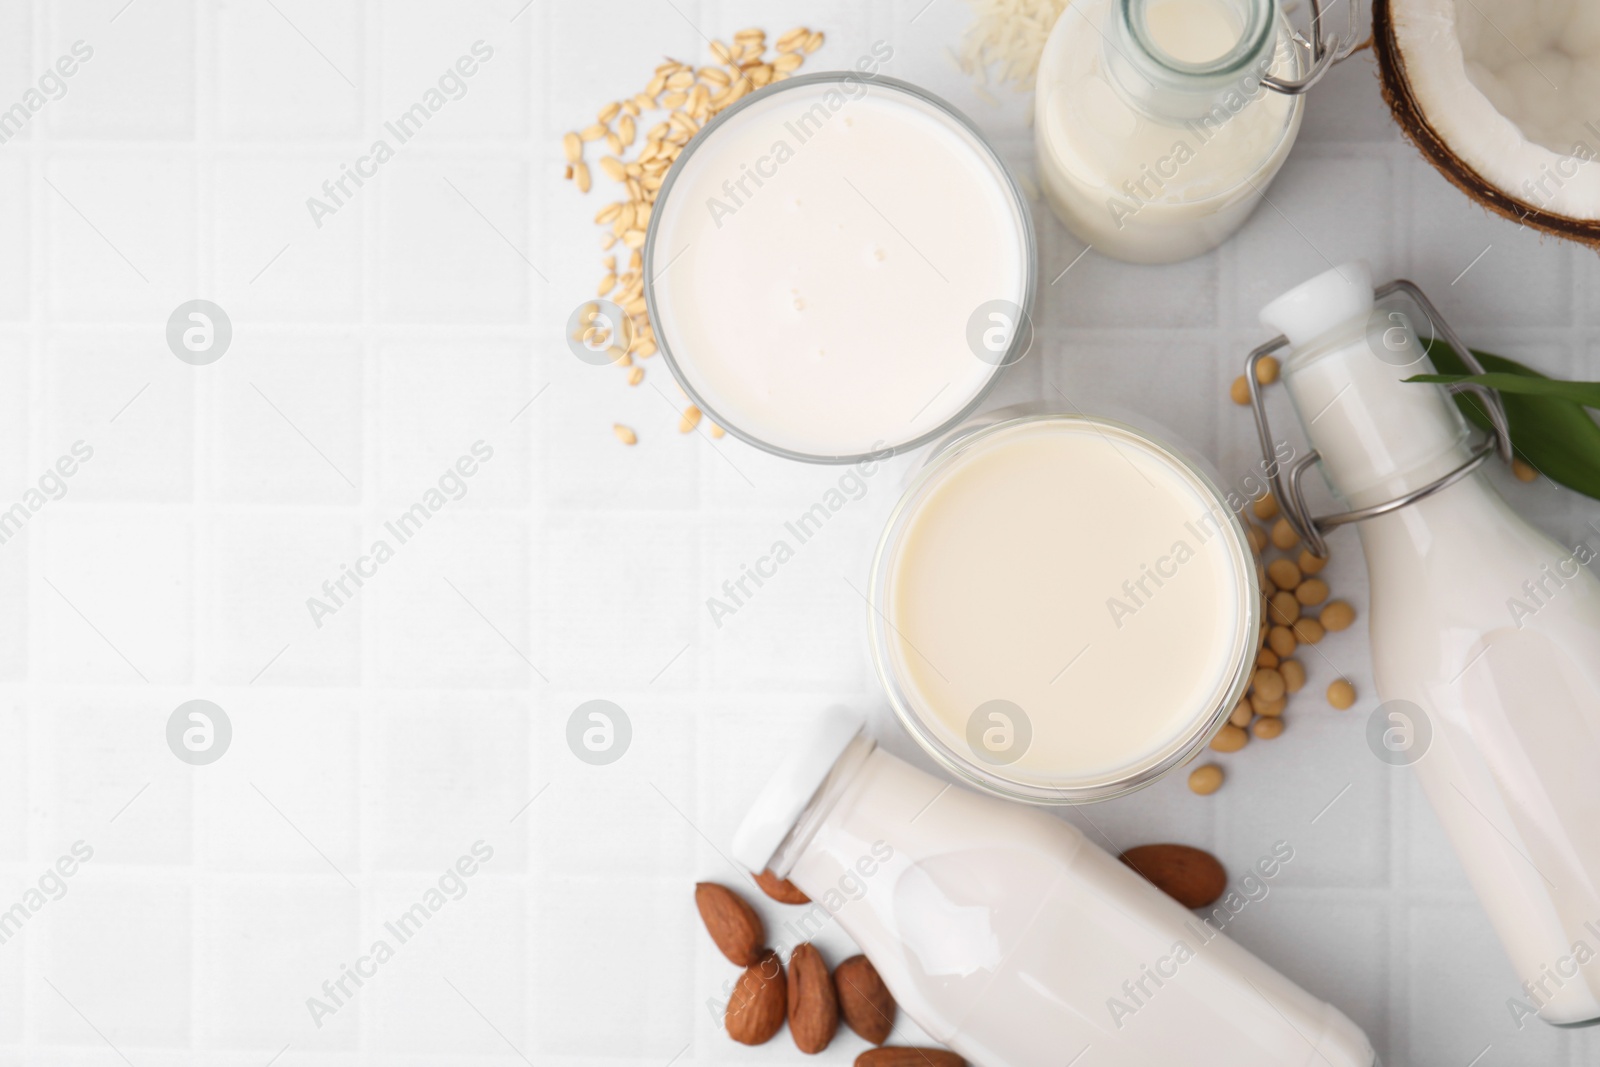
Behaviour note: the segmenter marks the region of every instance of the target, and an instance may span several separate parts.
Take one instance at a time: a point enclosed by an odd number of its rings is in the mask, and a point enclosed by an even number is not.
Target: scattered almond
[[[761,918],[744,899],[728,888],[717,883],[703,882],[697,884],[695,890],[696,905],[707,930],[719,950],[735,965],[749,967],[757,962],[763,949],[765,930]],[[625,444],[633,444],[632,432],[628,431]]]
[[[621,424],[613,424],[613,433],[622,444],[626,446],[634,446],[637,442],[637,437],[633,430]]]
[[[791,954],[787,984],[787,1003],[789,1027],[796,1046],[804,1053],[815,1054],[826,1048],[836,1034],[839,1018],[839,1009],[835,988],[826,965],[817,949],[808,942],[796,946]]]
[[[840,1012],[848,1026],[863,1039],[879,1046],[886,1041],[892,1031],[897,1009],[896,1004],[872,963],[863,954],[846,959],[835,968],[833,979],[837,994]]]
[[[781,903],[793,905],[802,905],[810,903],[810,898],[788,880],[779,878],[768,869],[753,876],[756,883],[768,897]]]
[[[882,1047],[868,1050],[857,1056],[853,1067],[965,1067],[966,1061],[955,1053],[945,1049],[904,1047]]]
[[[736,982],[725,1013],[725,1023],[728,1034],[733,1040],[746,1045],[760,1045],[771,1039],[783,1027],[787,1002],[786,982],[781,962],[775,953],[764,949],[755,963],[747,967]]]
[[[1201,909],[1209,906],[1222,896],[1227,886],[1226,870],[1212,854],[1193,847],[1175,844],[1153,844],[1132,848],[1122,853],[1119,859],[1173,899],[1191,909]]]

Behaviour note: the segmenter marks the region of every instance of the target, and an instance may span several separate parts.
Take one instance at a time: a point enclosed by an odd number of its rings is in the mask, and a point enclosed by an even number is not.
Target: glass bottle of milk
[[[1481,467],[1442,490],[1357,525],[1371,579],[1370,640],[1379,704],[1368,721],[1368,742],[1386,763],[1411,763],[1524,985],[1507,1006],[1514,1016],[1567,1025],[1600,1020],[1600,661],[1600,580],[1585,565],[1594,555],[1586,543],[1566,548],[1531,527],[1500,497]],[[1306,283],[1266,307],[1261,321],[1291,343],[1281,374],[1331,485],[1352,508],[1362,509],[1405,496],[1461,469],[1471,458],[1466,423],[1441,387],[1401,381],[1431,370],[1407,319],[1375,313],[1371,273],[1364,263],[1347,263]]]
[[[1301,76],[1304,55],[1275,0],[1074,0],[1055,25],[1042,54],[1037,80],[1035,132],[1040,181],[1052,209],[1070,231],[1101,253],[1133,262],[1162,263],[1187,259],[1216,247],[1243,224],[1278,171],[1298,134],[1304,99],[1272,88],[1269,79],[1285,85]]]
[[[1217,930],[1229,912],[1198,917],[1090,841],[1074,826],[1044,811],[952,786],[881,750],[862,731],[860,717],[830,711],[772,775],[735,836],[734,855],[746,867],[788,878],[838,921],[872,962],[897,1002],[930,1036],[982,1067],[1061,1067],[1093,1048],[1083,1062],[1118,1067],[1181,1063],[1191,1067],[1269,1067],[1314,1063],[1322,1067],[1371,1067],[1376,1057],[1363,1032],[1338,1010],[1311,995]],[[1293,858],[1292,844],[1271,845],[1241,881],[1234,900],[1255,897]],[[803,914],[787,936],[803,939],[813,918]]]

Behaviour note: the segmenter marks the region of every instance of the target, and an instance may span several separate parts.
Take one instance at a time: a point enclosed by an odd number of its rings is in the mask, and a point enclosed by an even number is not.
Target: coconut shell
[[[1506,218],[1538,230],[1600,249],[1600,220],[1575,218],[1546,211],[1514,196],[1485,179],[1455,153],[1430,124],[1407,78],[1404,56],[1395,33],[1393,7],[1405,0],[1375,0],[1373,8],[1374,44],[1385,99],[1404,135],[1445,178],[1481,205]]]

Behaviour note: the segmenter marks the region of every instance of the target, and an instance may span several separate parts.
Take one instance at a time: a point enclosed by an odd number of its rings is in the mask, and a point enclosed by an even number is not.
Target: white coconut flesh
[[[1427,123],[1460,161],[1507,195],[1544,211],[1583,220],[1600,220],[1600,0],[1391,0],[1394,35],[1413,96]]]

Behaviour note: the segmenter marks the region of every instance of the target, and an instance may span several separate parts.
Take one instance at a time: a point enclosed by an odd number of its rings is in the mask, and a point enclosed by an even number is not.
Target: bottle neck
[[[1420,489],[1468,461],[1470,430],[1448,394],[1438,385],[1409,383],[1403,379],[1433,371],[1406,323],[1389,329],[1406,329],[1411,343],[1398,347],[1380,343],[1385,335],[1383,320],[1357,320],[1294,353],[1285,365],[1282,377],[1332,488],[1353,508],[1369,507]]]
[[[1272,69],[1277,49],[1278,0],[1111,0],[1104,31],[1106,61],[1112,85],[1130,106],[1152,117],[1170,121],[1196,121],[1219,114],[1219,107],[1230,117],[1268,90],[1260,80]]]
[[[878,746],[863,732],[854,738],[840,756],[768,864],[769,869],[779,878],[787,878],[800,857],[813,840],[818,830],[859,776],[869,757]]]

